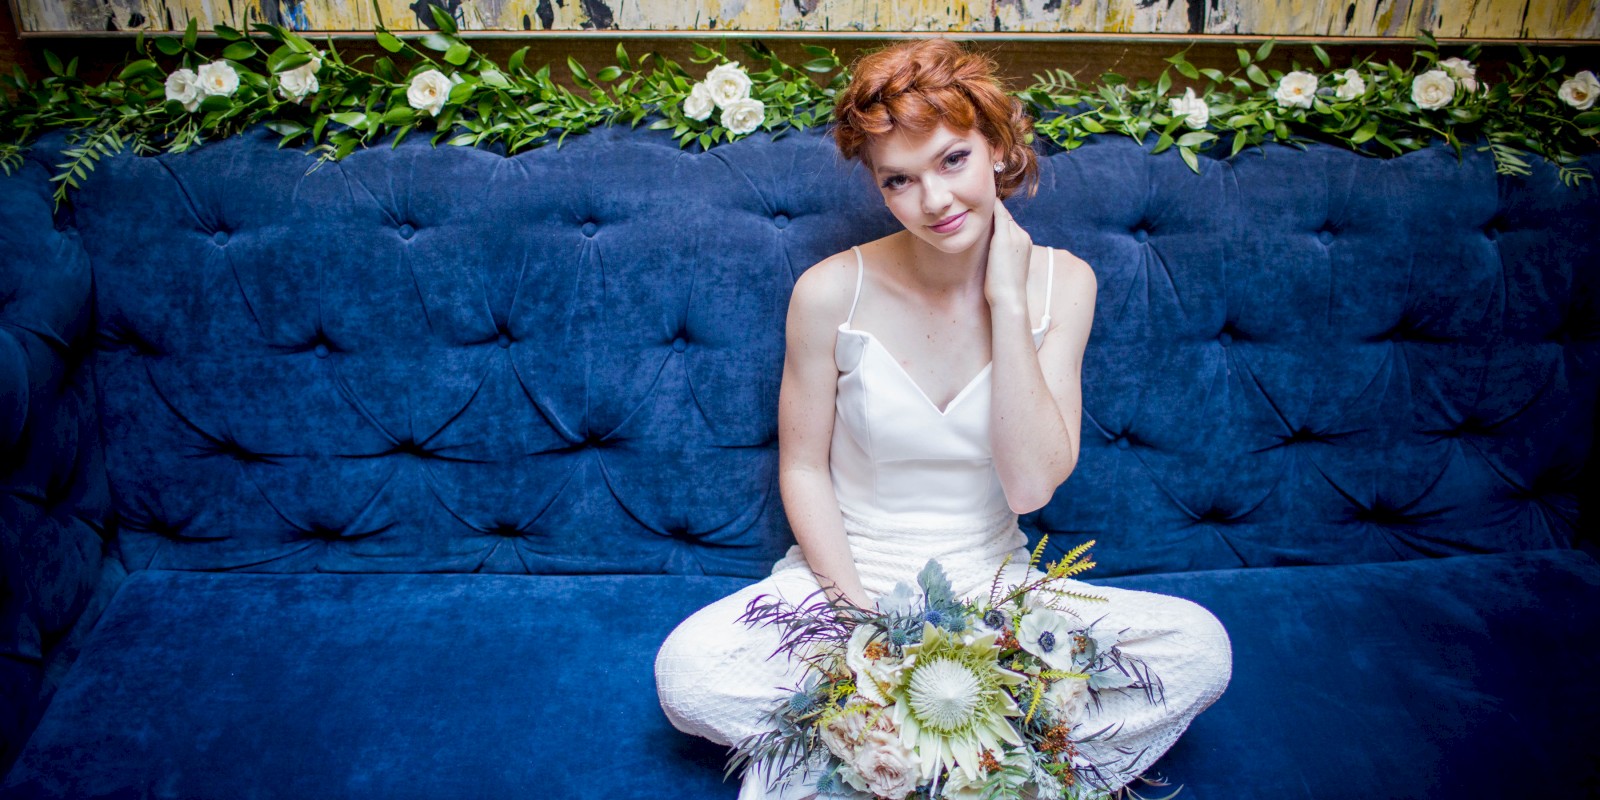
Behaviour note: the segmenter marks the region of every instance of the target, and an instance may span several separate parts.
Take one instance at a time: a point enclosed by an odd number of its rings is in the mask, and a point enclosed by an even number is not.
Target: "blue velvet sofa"
[[[759,577],[792,541],[776,488],[776,409],[787,299],[798,273],[825,256],[897,230],[869,181],[816,130],[681,152],[664,132],[615,126],[522,154],[388,142],[321,167],[262,128],[176,156],[108,158],[57,212],[46,165],[63,161],[53,132],[0,187],[0,766],[3,798],[733,798],[721,748],[675,732],[659,709],[650,669],[658,644],[685,615]],[[1586,741],[1600,706],[1600,567],[1585,544],[1595,526],[1594,451],[1600,368],[1600,205],[1593,181],[1569,189],[1543,161],[1529,180],[1496,175],[1488,154],[1437,147],[1383,161],[1320,145],[1248,150],[1228,162],[1201,158],[1202,174],[1123,137],[1100,136],[1074,152],[1041,152],[1042,192],[1010,206],[1036,241],[1071,250],[1095,267],[1101,288],[1084,370],[1083,450],[1077,472],[1023,527],[1058,550],[1095,538],[1096,582],[1190,597],[1228,625],[1236,661],[1230,689],[1153,769],[1193,798],[1591,797],[1600,791],[1600,757]]]

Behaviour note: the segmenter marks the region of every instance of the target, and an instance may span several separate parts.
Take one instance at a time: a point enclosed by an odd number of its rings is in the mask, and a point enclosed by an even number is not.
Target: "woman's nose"
[[[949,205],[951,194],[945,182],[939,178],[926,179],[924,183],[925,190],[923,195],[924,213],[933,214],[943,211]]]

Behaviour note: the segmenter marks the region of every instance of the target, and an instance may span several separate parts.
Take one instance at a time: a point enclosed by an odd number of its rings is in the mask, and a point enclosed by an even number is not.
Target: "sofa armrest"
[[[92,274],[67,207],[54,214],[48,162],[60,160],[61,133],[44,138],[13,173],[0,180],[0,292],[0,775],[11,765],[73,659],[79,642],[97,618],[124,573],[119,567],[107,570],[106,522],[110,507],[103,464],[90,355],[93,349]]]

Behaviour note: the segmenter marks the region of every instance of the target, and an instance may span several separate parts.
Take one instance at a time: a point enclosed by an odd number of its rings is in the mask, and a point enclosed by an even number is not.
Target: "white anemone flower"
[[[1077,620],[1062,613],[1048,608],[1038,608],[1025,615],[1018,627],[1017,636],[1019,644],[1024,650],[1040,659],[1049,668],[1055,670],[1072,670],[1074,666],[1073,655],[1073,632],[1077,626]]]

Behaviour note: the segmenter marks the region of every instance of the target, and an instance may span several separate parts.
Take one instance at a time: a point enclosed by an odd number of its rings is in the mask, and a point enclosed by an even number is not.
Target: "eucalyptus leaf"
[[[925,566],[919,573],[917,578],[918,584],[922,588],[928,608],[945,607],[956,602],[953,588],[941,565],[934,559],[929,559]]]

